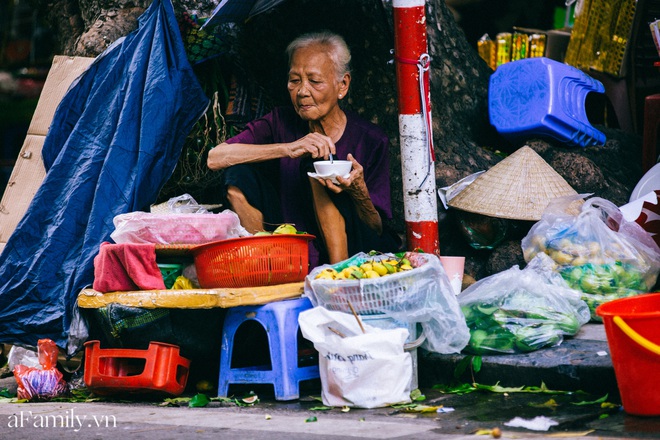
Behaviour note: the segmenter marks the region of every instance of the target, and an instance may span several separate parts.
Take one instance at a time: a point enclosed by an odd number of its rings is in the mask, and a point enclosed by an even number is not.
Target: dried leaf
[[[549,399],[549,400],[541,404],[530,404],[530,406],[538,408],[547,408],[554,409],[558,407],[560,405],[553,399]]]
[[[409,406],[402,408],[404,412],[415,413],[424,413],[437,412],[438,410],[439,409],[443,407],[442,405],[437,406],[433,406],[414,404],[416,405]]]

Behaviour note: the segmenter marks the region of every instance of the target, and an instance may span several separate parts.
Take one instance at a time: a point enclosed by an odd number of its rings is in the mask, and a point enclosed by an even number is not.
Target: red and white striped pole
[[[400,142],[405,216],[407,231],[407,245],[409,250],[420,249],[428,253],[440,254],[439,243],[436,183],[435,182],[435,157],[432,137],[429,80],[430,58],[428,54],[425,9],[425,0],[393,0],[393,8],[395,51],[394,55],[398,90]]]

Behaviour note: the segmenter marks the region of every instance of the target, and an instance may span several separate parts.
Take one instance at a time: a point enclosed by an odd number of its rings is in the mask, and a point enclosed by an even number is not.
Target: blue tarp
[[[43,183],[0,256],[0,342],[36,346],[39,339],[50,338],[71,353],[71,346],[67,342],[78,292],[93,283],[93,260],[102,242],[107,241],[114,228],[112,220],[118,214],[147,209],[155,200],[159,191],[173,173],[186,138],[196,121],[204,114],[209,102],[188,62],[170,0],[155,0],[139,19],[139,29],[117,41],[98,57],[72,85],[58,107],[43,147],[43,158],[47,173]]]

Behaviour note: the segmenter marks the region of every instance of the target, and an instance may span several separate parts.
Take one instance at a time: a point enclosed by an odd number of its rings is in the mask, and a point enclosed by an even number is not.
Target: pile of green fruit
[[[478,355],[531,352],[544,347],[553,346],[561,342],[564,335],[574,335],[580,330],[580,323],[575,314],[568,311],[561,311],[538,295],[530,293],[523,289],[517,289],[501,297],[498,294],[496,302],[478,301],[461,307],[470,331],[470,341],[463,351]]]
[[[595,239],[586,240],[576,234],[566,233],[549,238],[541,234],[531,236],[523,250],[525,260],[529,262],[539,252],[545,253],[556,263],[556,270],[571,288],[583,292],[582,299],[589,305],[592,320],[601,321],[594,310],[601,304],[611,300],[647,292],[654,286],[657,276],[655,271],[649,270],[652,266],[651,262],[646,260],[644,255],[625,243],[614,241],[603,245]]]

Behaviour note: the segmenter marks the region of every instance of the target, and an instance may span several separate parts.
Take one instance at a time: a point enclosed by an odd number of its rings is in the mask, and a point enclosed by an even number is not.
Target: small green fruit
[[[274,234],[296,234],[297,230],[293,225],[289,224],[283,224],[278,227],[277,227],[273,233]]]

